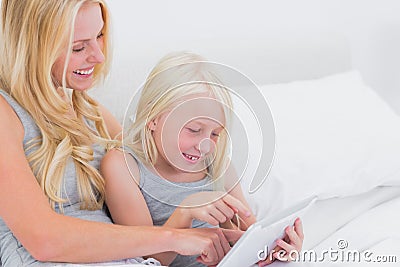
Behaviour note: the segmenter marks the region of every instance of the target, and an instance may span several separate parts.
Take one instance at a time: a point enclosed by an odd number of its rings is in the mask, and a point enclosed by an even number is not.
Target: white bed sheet
[[[324,261],[320,262],[308,261],[302,261],[290,263],[275,262],[270,266],[284,266],[289,267],[293,265],[300,266],[334,266],[338,264],[341,266],[351,266],[355,265],[362,266],[366,264],[369,266],[382,266],[382,262],[373,262],[371,261],[378,259],[374,256],[395,256],[397,262],[386,262],[383,266],[397,266],[400,261],[400,228],[398,227],[400,218],[400,187],[378,187],[366,193],[349,197],[341,198],[334,198],[318,201],[305,215],[303,219],[305,237],[303,250],[314,251],[320,259],[324,250],[333,250],[338,251],[340,257],[343,250],[347,254],[349,250],[354,250],[361,253],[360,255],[368,250],[373,253],[370,256],[371,262],[365,262],[363,256],[361,256],[361,262],[347,261],[340,258],[336,261],[328,260],[327,253]],[[341,239],[347,246],[341,249],[337,246]]]

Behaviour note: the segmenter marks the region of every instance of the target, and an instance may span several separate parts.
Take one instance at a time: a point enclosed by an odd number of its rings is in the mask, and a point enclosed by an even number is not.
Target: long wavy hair
[[[168,111],[191,95],[195,96],[202,93],[207,93],[218,101],[221,105],[223,109],[225,120],[225,126],[223,131],[219,134],[219,138],[216,144],[216,148],[213,154],[208,156],[205,162],[207,167],[206,172],[216,183],[214,184],[216,188],[221,189],[222,177],[229,161],[228,154],[228,140],[227,130],[231,121],[232,102],[228,88],[225,87],[213,68],[213,63],[196,54],[189,52],[175,52],[167,55],[158,62],[149,75],[142,89],[138,103],[136,112],[134,122],[128,129],[124,142],[131,147],[140,159],[153,165],[157,162],[158,153],[154,139],[148,124],[163,113]]]
[[[109,13],[106,5],[103,0],[2,0],[1,12],[0,45],[0,87],[7,92],[23,107],[28,111],[40,130],[41,134],[40,138],[30,140],[25,148],[30,165],[43,191],[48,198],[53,209],[58,205],[61,209],[66,200],[62,197],[63,187],[62,182],[66,164],[72,158],[76,169],[78,190],[82,203],[81,208],[92,210],[102,208],[104,201],[104,181],[97,169],[89,164],[93,157],[92,145],[96,142],[105,146],[111,141],[97,104],[86,92],[74,90],[71,97],[73,108],[76,113],[76,119],[68,115],[69,106],[57,91],[60,82],[65,92],[66,88],[65,78],[68,60],[65,61],[63,81],[55,81],[52,75],[52,67],[59,56],[68,49],[67,60],[72,49],[75,19],[80,8],[85,4],[96,3],[100,5],[104,22],[104,47],[103,52],[106,59],[102,64],[98,64],[94,71],[94,80],[96,84],[108,74],[110,62]],[[97,131],[91,129],[88,122],[92,123]]]

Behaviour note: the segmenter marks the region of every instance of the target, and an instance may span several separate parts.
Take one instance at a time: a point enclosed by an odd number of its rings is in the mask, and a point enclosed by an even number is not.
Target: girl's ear
[[[152,120],[147,123],[147,127],[152,131],[154,131],[156,128],[158,122],[158,118],[156,118]]]

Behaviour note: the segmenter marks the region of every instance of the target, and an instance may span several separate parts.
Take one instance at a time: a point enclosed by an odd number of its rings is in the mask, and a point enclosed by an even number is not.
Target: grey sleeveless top
[[[178,205],[188,196],[198,192],[214,190],[209,176],[201,180],[194,182],[183,182],[181,183],[171,182],[164,179],[150,171],[137,157],[130,147],[124,147],[124,151],[132,156],[138,164],[140,176],[139,186],[148,207],[153,220],[153,224],[160,226],[164,224],[172,214]],[[201,266],[206,266],[196,261],[197,256],[186,256],[178,255],[175,259],[169,266],[174,267]],[[192,228],[211,228],[216,227],[204,222],[193,219]]]
[[[72,160],[67,163],[63,179],[63,198],[69,201],[63,205],[64,211],[64,215],[80,218],[81,219],[100,222],[111,223],[111,221],[104,209],[94,210],[95,211],[81,210],[80,206],[81,203],[77,187],[77,181],[76,177],[75,166]],[[1,263],[3,267],[12,266],[53,266],[57,263],[45,263],[36,261],[30,254],[21,244],[16,238],[4,222],[0,216],[0,245]],[[40,131],[30,115],[10,96],[4,91],[0,89],[0,93],[13,109],[19,118],[24,128],[24,138],[23,143],[25,149],[27,142],[36,137],[40,137],[41,135]],[[89,163],[98,170],[100,163],[100,161],[105,152],[104,148],[94,144],[93,148],[94,156],[94,160]],[[56,212],[60,213],[59,207],[56,207]],[[27,156],[33,151],[25,152]]]

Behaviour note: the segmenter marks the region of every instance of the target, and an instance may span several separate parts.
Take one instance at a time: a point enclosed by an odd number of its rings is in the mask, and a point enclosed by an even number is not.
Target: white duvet
[[[274,262],[272,266],[334,266],[338,264],[342,266],[398,266],[400,261],[400,230],[399,226],[400,214],[400,187],[380,187],[366,193],[352,197],[327,199],[316,204],[303,219],[305,235],[304,249],[301,255],[306,255],[297,262],[289,263]]]

